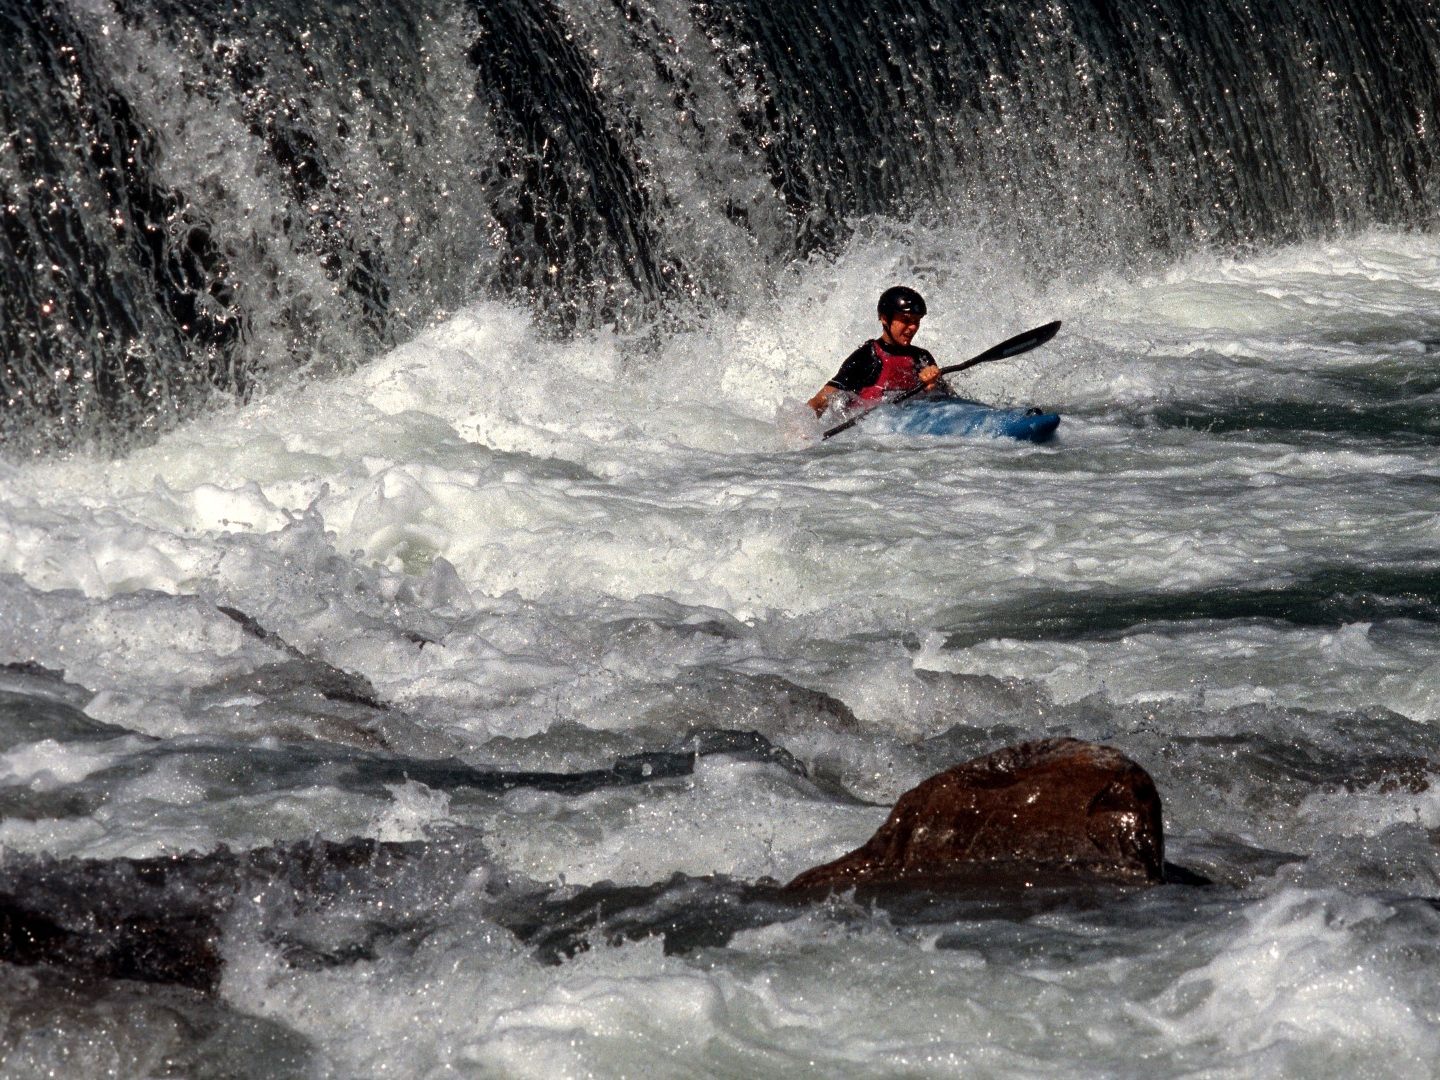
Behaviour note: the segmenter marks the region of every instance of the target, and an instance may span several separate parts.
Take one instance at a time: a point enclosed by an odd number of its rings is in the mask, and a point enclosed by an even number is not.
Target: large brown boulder
[[[859,886],[963,887],[1047,885],[1102,882],[1129,885],[1150,885],[1163,880],[1164,855],[1160,799],[1152,779],[1141,767],[1113,748],[1066,738],[1025,743],[967,761],[929,779],[902,796],[883,825],[865,845],[832,862],[802,872],[786,890],[836,890]]]

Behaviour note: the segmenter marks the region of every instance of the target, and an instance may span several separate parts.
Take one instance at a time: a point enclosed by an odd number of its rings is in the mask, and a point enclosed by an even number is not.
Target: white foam
[[[0,755],[0,783],[8,785],[22,785],[35,792],[53,791],[79,782],[112,764],[121,755],[113,748],[59,743],[52,739],[43,739],[37,742],[24,745]]]
[[[1424,1075],[1440,1046],[1440,1039],[1425,1012],[1416,1008],[1393,957],[1373,943],[1375,932],[1394,916],[1392,911],[1377,901],[1299,890],[1285,890],[1245,910],[1234,935],[1207,962],[1182,976],[1151,1005],[1133,1011],[1174,1036],[1196,1044],[1219,1043],[1234,1062],[1256,1068],[1342,1075],[1353,1069],[1393,1075]]]
[[[679,872],[695,875],[724,874],[749,878],[768,876],[787,881],[809,866],[835,858],[864,842],[884,818],[884,810],[871,807],[844,807],[819,798],[811,785],[784,774],[776,766],[739,763],[726,758],[701,757],[690,777],[647,786],[605,790],[578,798],[520,790],[506,798],[493,816],[486,815],[483,827],[504,863],[537,880],[564,880],[574,885],[606,881],[643,885]],[[672,842],[677,835],[686,837],[683,846]]]
[[[1252,703],[1318,710],[1360,710],[1381,706],[1426,724],[1440,719],[1430,670],[1424,659],[1433,647],[1427,638],[1392,637],[1381,644],[1371,639],[1368,625],[1357,624],[1333,630],[1265,625],[1220,626],[1201,622],[1168,630],[1128,633],[1111,640],[1068,643],[999,639],[952,651],[944,649],[938,638],[931,638],[916,663],[921,667],[964,674],[984,674],[1023,679],[1041,684],[1058,703],[1075,702],[1097,693],[1116,703],[1182,700],[1214,712]]]

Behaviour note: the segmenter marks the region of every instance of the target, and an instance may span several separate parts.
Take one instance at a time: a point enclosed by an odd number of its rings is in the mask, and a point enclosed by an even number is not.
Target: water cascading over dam
[[[0,434],[12,454],[97,438],[120,446],[191,411],[211,393],[242,394],[284,372],[352,366],[460,306],[485,296],[524,301],[547,333],[613,323],[626,329],[760,299],[776,271],[799,257],[835,251],[867,217],[975,219],[1000,238],[1004,255],[1039,276],[1134,268],[1201,244],[1245,246],[1311,237],[1373,223],[1426,226],[1437,209],[1435,114],[1440,104],[1440,13],[1415,0],[1181,3],[1176,0],[1068,0],[1030,9],[995,2],[906,4],[887,10],[849,0],[738,0],[690,5],[654,0],[376,3],[372,0],[161,0],[157,3],[5,0],[0,6]]]

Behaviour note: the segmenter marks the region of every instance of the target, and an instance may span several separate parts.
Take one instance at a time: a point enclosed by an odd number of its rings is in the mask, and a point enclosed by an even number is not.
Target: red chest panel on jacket
[[[872,402],[881,400],[887,392],[911,390],[920,385],[916,372],[916,361],[906,356],[889,354],[876,343],[871,344],[875,356],[881,363],[881,370],[876,382],[860,391],[857,396],[862,400]]]

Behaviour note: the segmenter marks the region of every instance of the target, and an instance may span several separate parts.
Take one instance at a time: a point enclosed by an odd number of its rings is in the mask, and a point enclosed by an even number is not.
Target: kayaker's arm
[[[870,343],[866,342],[853,351],[843,362],[834,378],[828,381],[808,403],[817,416],[821,415],[834,403],[848,408],[859,390],[873,382],[880,366],[873,354]]]
[[[809,400],[808,404],[817,416],[823,415],[826,410],[839,396],[843,405],[849,405],[854,396],[853,391],[836,384],[846,381],[848,369],[855,361],[848,360],[835,379],[823,386],[817,394]],[[915,373],[920,385],[917,389],[923,392],[931,392],[937,389],[948,393],[948,388],[942,379],[942,371],[930,357],[928,362]],[[869,360],[868,350],[864,355],[864,359]],[[873,377],[873,372],[868,372],[866,377]],[[855,381],[853,374],[849,381]]]
[[[822,415],[838,395],[842,398],[842,403],[850,397],[849,393],[834,385],[827,382],[808,402],[809,407],[814,411],[817,416]]]

